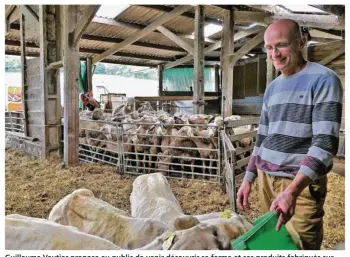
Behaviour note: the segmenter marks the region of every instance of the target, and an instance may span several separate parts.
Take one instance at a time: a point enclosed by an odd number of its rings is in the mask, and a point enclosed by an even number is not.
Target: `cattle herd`
[[[120,249],[159,250],[205,250],[230,249],[230,241],[247,232],[252,226],[245,217],[229,211],[209,213],[196,216],[185,215],[173,193],[165,177],[159,173],[139,175],[134,181],[131,196],[130,194],[131,215],[95,197],[89,189],[78,189],[60,200],[52,209],[47,219],[34,218],[15,214],[5,216],[5,249],[10,250],[116,250]]]

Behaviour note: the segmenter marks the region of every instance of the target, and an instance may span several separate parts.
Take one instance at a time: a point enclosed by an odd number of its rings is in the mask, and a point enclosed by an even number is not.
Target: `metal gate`
[[[120,130],[120,125],[116,122],[98,120],[80,119],[79,136],[79,157],[80,161],[87,162],[94,162],[103,163],[111,165],[116,166],[117,170],[122,173],[122,157],[120,139],[121,135]]]
[[[222,135],[223,155],[223,170],[225,185],[226,191],[228,195],[229,199],[230,206],[233,211],[236,212],[236,184],[235,177],[234,164],[235,150],[229,138],[225,132],[226,131],[222,131]]]
[[[6,111],[5,114],[5,131],[19,133],[24,135],[23,115],[23,111]]]
[[[249,119],[233,120],[224,122],[224,130],[222,133],[223,155],[223,164],[225,183],[227,193],[229,197],[230,206],[235,212],[237,207],[236,204],[237,182],[238,178],[242,179],[242,175],[244,175],[245,169],[249,161],[254,145],[257,132],[256,127],[259,123],[259,118],[247,118]],[[240,130],[245,132],[241,133],[237,133],[238,128],[244,127]],[[246,140],[243,143],[242,140]]]
[[[221,164],[220,147],[220,135],[208,137],[202,135],[200,131],[208,130],[208,128],[215,130],[217,127],[205,124],[174,124],[152,123],[122,123],[122,151],[123,167],[124,173],[137,175],[146,173],[161,172],[167,177],[172,178],[188,178],[215,183],[221,183],[222,179],[220,168]],[[196,130],[200,133],[197,135]]]

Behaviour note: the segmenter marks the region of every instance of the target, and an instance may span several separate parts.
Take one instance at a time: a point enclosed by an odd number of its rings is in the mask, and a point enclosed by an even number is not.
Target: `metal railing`
[[[12,132],[22,134],[24,134],[24,115],[22,111],[6,111],[5,114],[5,131],[8,132]]]
[[[185,107],[176,105],[174,102],[170,102],[172,103],[153,104],[152,105],[153,111],[158,111],[162,110],[170,114],[171,115],[173,115],[178,112],[188,113],[189,110],[192,111],[193,107]],[[108,113],[112,113],[113,111],[113,109],[103,109]]]
[[[237,120],[233,120],[225,122],[224,126],[224,130],[222,133],[223,157],[223,162],[224,178],[225,182],[226,190],[228,194],[230,205],[233,211],[236,211],[236,194],[238,178],[245,171],[252,153],[256,137],[257,132],[255,128],[259,123],[259,118],[255,117],[251,118]],[[238,134],[236,129],[243,126],[244,126],[244,130],[240,129],[240,133]]]
[[[117,139],[121,137],[118,134],[119,131],[117,123],[108,121],[80,119],[79,138],[79,157],[80,161],[87,162],[94,162],[103,163],[115,166],[119,168],[121,165],[120,140]],[[115,130],[115,133],[111,132]]]
[[[241,139],[249,137],[255,138],[256,131],[251,130],[241,135],[234,135],[233,128],[251,124],[257,124],[257,120],[242,120],[226,122],[223,131],[219,131],[215,124],[176,124],[128,122],[114,122],[103,120],[93,120],[80,118],[79,137],[79,159],[83,162],[96,162],[116,166],[118,171],[123,174],[140,174],[158,172],[162,172],[165,176],[173,178],[189,178],[208,182],[219,183],[225,182],[230,184],[229,189],[233,193],[235,185],[235,176],[242,172],[248,163],[253,147],[253,140],[251,145],[242,147],[239,143]],[[11,132],[23,133],[23,112],[5,112],[5,130]],[[210,129],[213,133],[209,133]]]

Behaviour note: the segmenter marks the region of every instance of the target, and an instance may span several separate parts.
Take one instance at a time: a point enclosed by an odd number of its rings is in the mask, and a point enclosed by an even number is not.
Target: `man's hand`
[[[237,195],[237,204],[239,209],[246,211],[250,209],[248,198],[251,191],[251,182],[244,180],[239,189]]]
[[[306,187],[311,183],[311,179],[303,174],[302,173],[298,173],[291,183],[283,192],[279,194],[271,204],[270,211],[276,211],[279,213],[279,217],[278,221],[276,225],[276,230],[278,231],[282,224],[286,224],[292,217],[294,215],[297,198]]]
[[[297,198],[289,188],[288,188],[278,195],[272,203],[270,209],[270,211],[275,211],[279,214],[279,218],[277,223],[276,228],[277,232],[280,228],[282,224],[285,224],[291,219],[295,212],[296,200]]]

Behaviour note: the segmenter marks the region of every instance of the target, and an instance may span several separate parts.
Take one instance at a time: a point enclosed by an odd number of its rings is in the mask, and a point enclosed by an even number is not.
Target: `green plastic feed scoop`
[[[235,240],[231,242],[231,248],[234,250],[297,250],[299,249],[292,239],[284,225],[283,224],[278,232],[275,228],[278,220],[278,216],[276,212],[268,212],[254,221],[253,224],[253,228],[248,231],[244,234]]]

